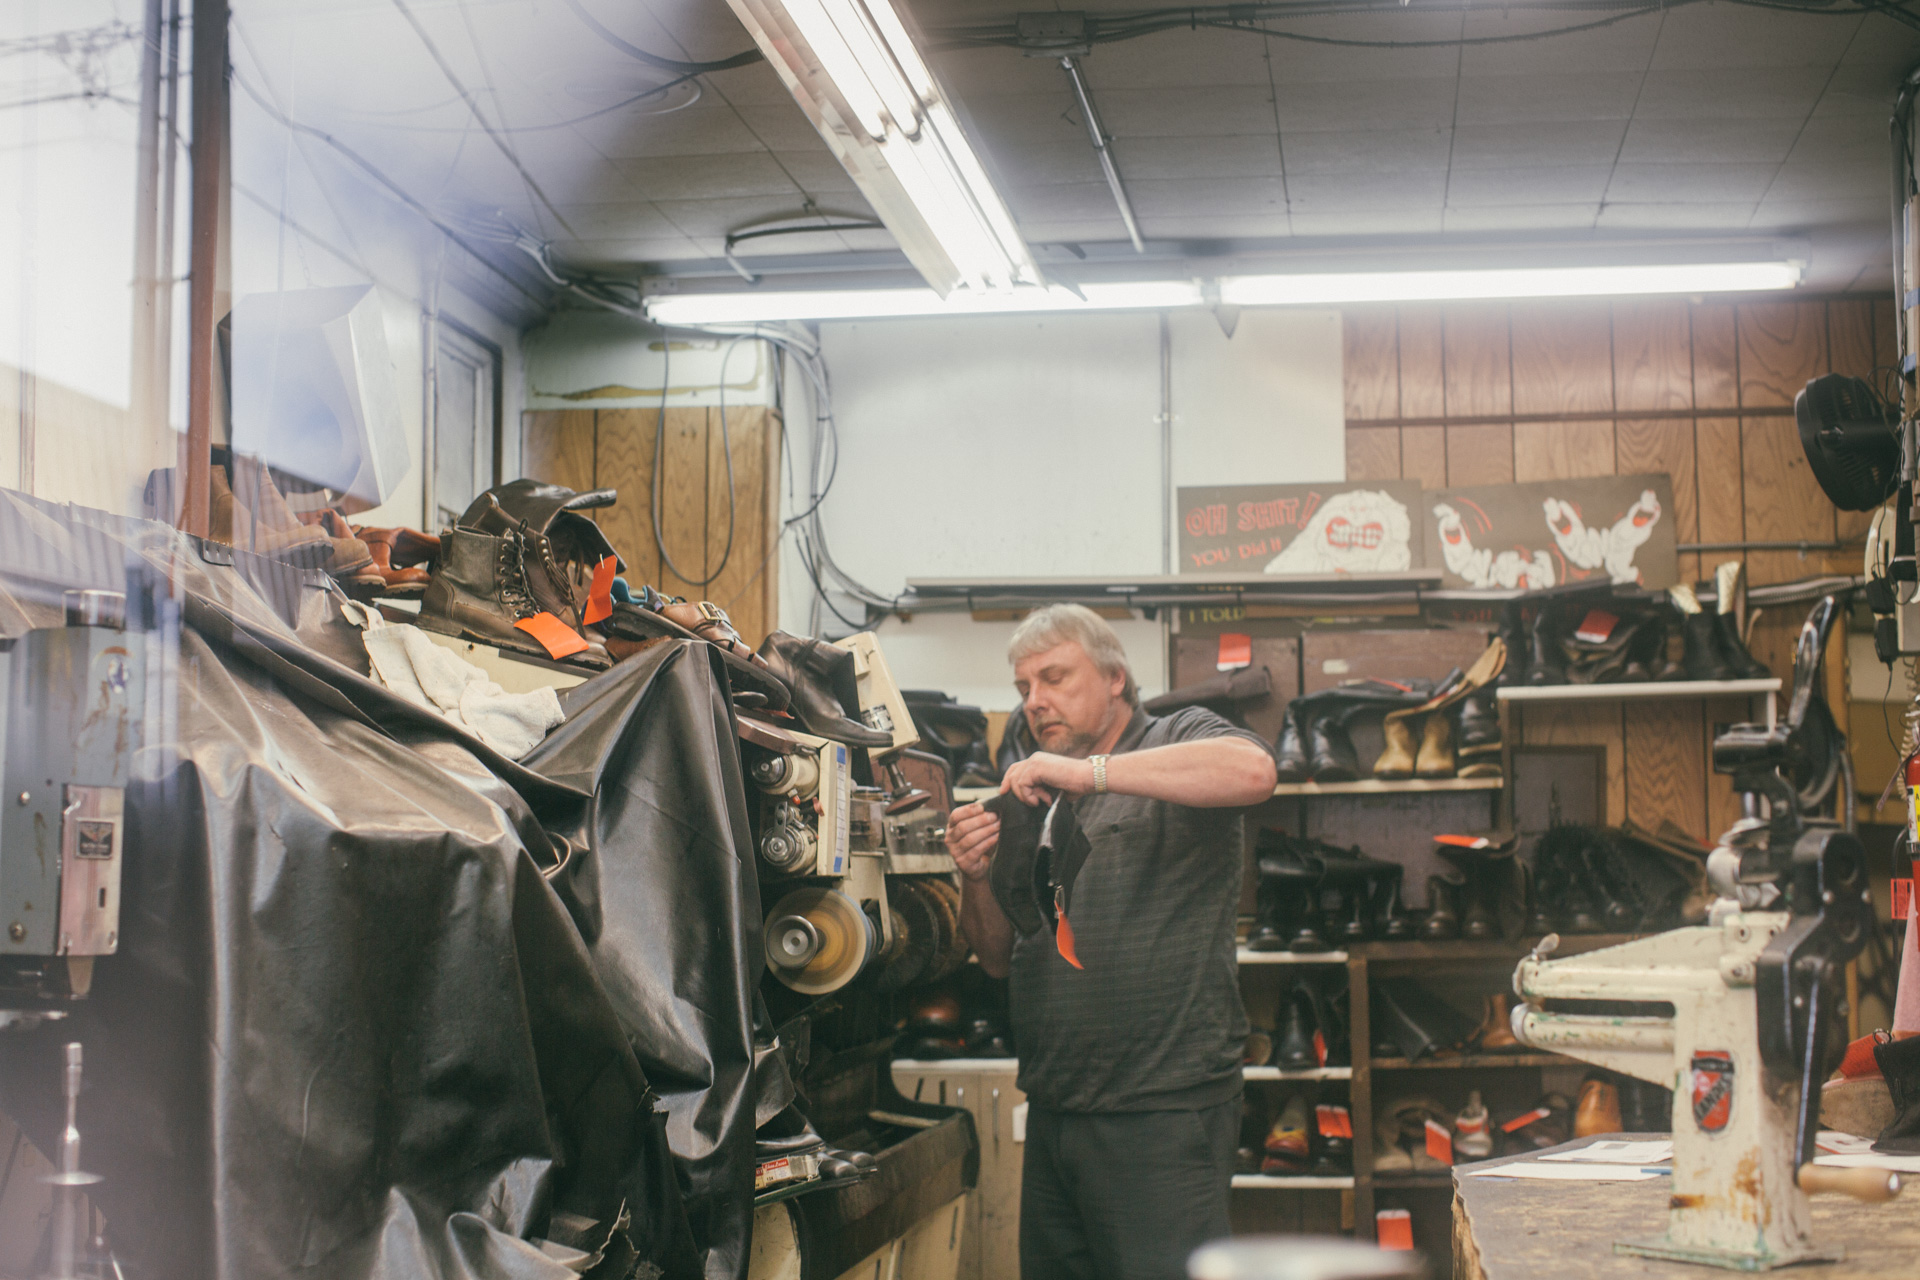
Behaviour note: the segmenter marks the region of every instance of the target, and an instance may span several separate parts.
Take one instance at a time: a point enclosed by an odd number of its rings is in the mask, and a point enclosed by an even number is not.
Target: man
[[[952,813],[946,843],[963,875],[963,924],[985,972],[1010,978],[1010,1008],[1021,1087],[1029,1099],[1021,1215],[1022,1280],[1181,1280],[1191,1250],[1229,1233],[1228,1201],[1241,1112],[1241,1058],[1248,1027],[1239,996],[1234,936],[1243,854],[1243,809],[1272,796],[1277,768],[1265,742],[1201,708],[1187,708],[1163,719],[1143,713],[1119,637],[1099,616],[1078,605],[1054,605],[1032,614],[1016,631],[1008,649],[1027,721],[1040,750],[1009,768],[1000,786],[1025,804],[1069,803],[1091,849],[1069,892],[1072,965],[1049,924],[1022,935],[996,900],[988,879],[1001,829],[1001,818],[974,803]]]

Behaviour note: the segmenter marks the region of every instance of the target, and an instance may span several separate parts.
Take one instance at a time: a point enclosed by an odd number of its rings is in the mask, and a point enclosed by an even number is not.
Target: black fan
[[[1795,414],[1801,442],[1813,474],[1828,498],[1841,510],[1866,511],[1880,506],[1893,494],[1899,472],[1899,443],[1894,416],[1865,380],[1844,375],[1831,374],[1811,379],[1795,398]]]

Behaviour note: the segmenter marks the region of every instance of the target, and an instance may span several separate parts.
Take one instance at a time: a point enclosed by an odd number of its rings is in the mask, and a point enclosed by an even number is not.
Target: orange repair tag
[[[1060,954],[1068,963],[1077,969],[1085,970],[1076,953],[1074,934],[1067,915],[1063,912],[1059,915],[1056,933],[1056,943]]]
[[[612,616],[611,588],[618,564],[617,556],[607,556],[597,564],[593,572],[589,593],[582,618],[583,625],[592,625]]]
[[[1335,1104],[1317,1104],[1316,1109],[1316,1120],[1319,1133],[1324,1137],[1332,1137],[1353,1138],[1350,1113],[1346,1107]]]
[[[515,622],[515,627],[527,633],[540,642],[552,658],[559,659],[586,650],[589,646],[578,633],[551,613],[544,611]]]
[[[1233,633],[1224,633],[1219,636],[1216,669],[1223,672],[1249,667],[1252,663],[1251,636],[1247,634]]]
[[[1453,1163],[1453,1150],[1450,1132],[1446,1127],[1429,1118],[1425,1124],[1426,1148],[1428,1156],[1449,1166]]]
[[[1394,1251],[1410,1251],[1414,1249],[1410,1212],[1405,1209],[1383,1209],[1376,1212],[1376,1224],[1377,1242],[1380,1249]]]
[[[1549,1118],[1552,1113],[1548,1108],[1541,1107],[1524,1113],[1505,1123],[1500,1126],[1502,1133],[1512,1134],[1525,1127],[1537,1121]]]
[[[1905,922],[1911,913],[1914,877],[1894,877],[1891,882],[1891,918],[1897,922]]]

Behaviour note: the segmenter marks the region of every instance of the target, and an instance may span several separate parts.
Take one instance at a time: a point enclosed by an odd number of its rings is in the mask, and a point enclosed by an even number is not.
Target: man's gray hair
[[[1035,610],[1018,625],[1009,642],[1008,659],[1014,664],[1068,641],[1077,643],[1101,672],[1109,677],[1122,674],[1124,681],[1121,697],[1131,705],[1139,705],[1138,688],[1125,651],[1117,634],[1108,622],[1085,606],[1069,603],[1057,603]]]

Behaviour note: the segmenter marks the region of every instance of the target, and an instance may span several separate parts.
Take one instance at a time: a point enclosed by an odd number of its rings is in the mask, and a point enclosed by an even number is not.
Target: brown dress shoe
[[[387,564],[396,569],[428,564],[440,555],[441,541],[438,537],[413,529],[403,527],[381,528],[354,526],[353,533],[372,547],[383,545],[387,548],[385,561],[380,560],[380,551],[375,551],[376,562]]]
[[[395,535],[408,531],[393,529],[361,529],[357,530],[358,537],[368,549],[371,556],[371,566],[381,577],[387,594],[397,596],[410,596],[424,593],[431,576],[427,570],[419,567],[397,567],[393,560],[396,543]]]
[[[1621,1132],[1622,1126],[1618,1089],[1614,1084],[1596,1076],[1589,1076],[1581,1086],[1574,1117],[1574,1137],[1584,1137]]]

